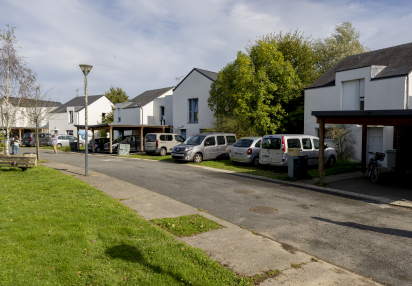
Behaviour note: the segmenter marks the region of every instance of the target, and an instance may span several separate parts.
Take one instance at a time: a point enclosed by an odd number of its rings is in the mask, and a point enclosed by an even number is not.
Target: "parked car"
[[[120,144],[129,144],[130,146],[130,151],[136,151],[134,152],[141,151],[142,151],[141,146],[141,137],[139,136],[132,135],[130,136],[126,136],[128,137],[119,143]]]
[[[57,143],[57,147],[68,146],[70,145],[70,142],[77,142],[77,138],[72,135],[58,135]],[[48,140],[48,145],[51,146],[53,145],[53,139],[51,135]],[[80,138],[79,144],[80,146],[84,146],[84,140]]]
[[[171,153],[173,147],[184,142],[184,138],[177,134],[169,133],[149,133],[145,135],[144,151],[148,154],[159,154],[164,157],[167,153]]]
[[[230,149],[229,157],[233,164],[234,163],[239,162],[252,164],[255,166],[259,166],[259,154],[262,137],[246,137],[237,141]]]
[[[199,133],[191,136],[185,140],[183,144],[174,147],[171,153],[173,159],[181,161],[193,161],[198,164],[204,160],[212,160],[219,157],[228,156],[230,147],[237,141],[236,135],[232,133]]]
[[[34,132],[32,133],[24,133],[22,143],[21,141],[21,145],[25,145],[26,147],[35,146],[36,144],[36,137]],[[39,146],[44,146],[48,145],[50,134],[46,133],[38,133],[39,141]]]
[[[109,142],[109,138],[95,138],[94,143],[94,148],[95,152],[99,153],[103,151],[105,142],[106,143]],[[90,140],[88,144],[88,150],[92,151],[92,141],[94,140]]]
[[[131,135],[127,136],[122,136],[117,138],[112,141],[112,150],[113,152],[117,152],[118,144],[124,140]],[[107,152],[111,151],[110,150],[110,142],[106,142],[105,144],[104,142],[104,146],[103,150]]]
[[[308,155],[308,165],[315,165],[319,164],[319,138],[314,136],[308,135],[277,134],[275,135],[263,135],[259,157],[259,163],[263,165],[288,166],[288,148],[300,148],[300,155],[304,156]],[[324,147],[325,161],[331,168],[336,162],[337,154],[335,150],[326,145]]]

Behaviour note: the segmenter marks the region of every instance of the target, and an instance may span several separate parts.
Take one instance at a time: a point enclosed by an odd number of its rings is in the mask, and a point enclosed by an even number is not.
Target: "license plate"
[[[146,149],[150,150],[155,149],[155,147],[147,146]]]
[[[262,159],[265,160],[269,160],[270,158],[270,156],[268,156],[262,155]]]
[[[173,156],[178,157],[184,157],[184,154],[180,154],[176,153],[177,154],[173,154]]]
[[[243,153],[236,153],[235,151],[235,155],[240,156],[242,156]]]

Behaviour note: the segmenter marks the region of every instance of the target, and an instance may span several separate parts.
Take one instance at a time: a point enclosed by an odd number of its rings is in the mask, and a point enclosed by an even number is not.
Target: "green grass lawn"
[[[340,174],[344,173],[360,171],[361,169],[361,163],[357,162],[345,161],[337,161],[337,163],[331,168],[325,168],[325,176]],[[315,178],[319,176],[319,172],[317,166],[314,168],[312,168],[308,170],[308,175],[312,177],[313,178]]]
[[[77,179],[46,167],[38,166],[24,172],[14,168],[0,168],[0,284],[7,285],[250,285],[250,279],[238,277],[234,272],[226,269],[211,259],[201,250],[190,247],[165,231],[142,218],[133,211],[100,191]]]

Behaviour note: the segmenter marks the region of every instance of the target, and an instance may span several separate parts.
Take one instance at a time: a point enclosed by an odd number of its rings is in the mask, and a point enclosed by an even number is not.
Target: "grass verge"
[[[0,281],[6,285],[232,285],[251,285],[250,278],[237,276],[234,272],[226,269],[208,257],[202,250],[190,247],[186,244],[177,240],[174,236],[145,220],[130,209],[100,191],[77,179],[50,168],[40,166],[24,171],[13,168],[0,168]]]
[[[198,214],[191,214],[193,215],[182,216],[174,218],[153,219],[152,222],[169,232],[177,236],[181,237],[186,236],[190,236],[201,233],[205,232],[219,229],[223,226]]]

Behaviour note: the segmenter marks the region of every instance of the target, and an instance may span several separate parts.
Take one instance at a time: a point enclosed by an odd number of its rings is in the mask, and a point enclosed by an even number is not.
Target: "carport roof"
[[[359,110],[353,111],[312,111],[312,116],[314,116],[318,119],[323,119],[326,124],[350,124],[369,125],[404,126],[412,126],[412,110]]]

